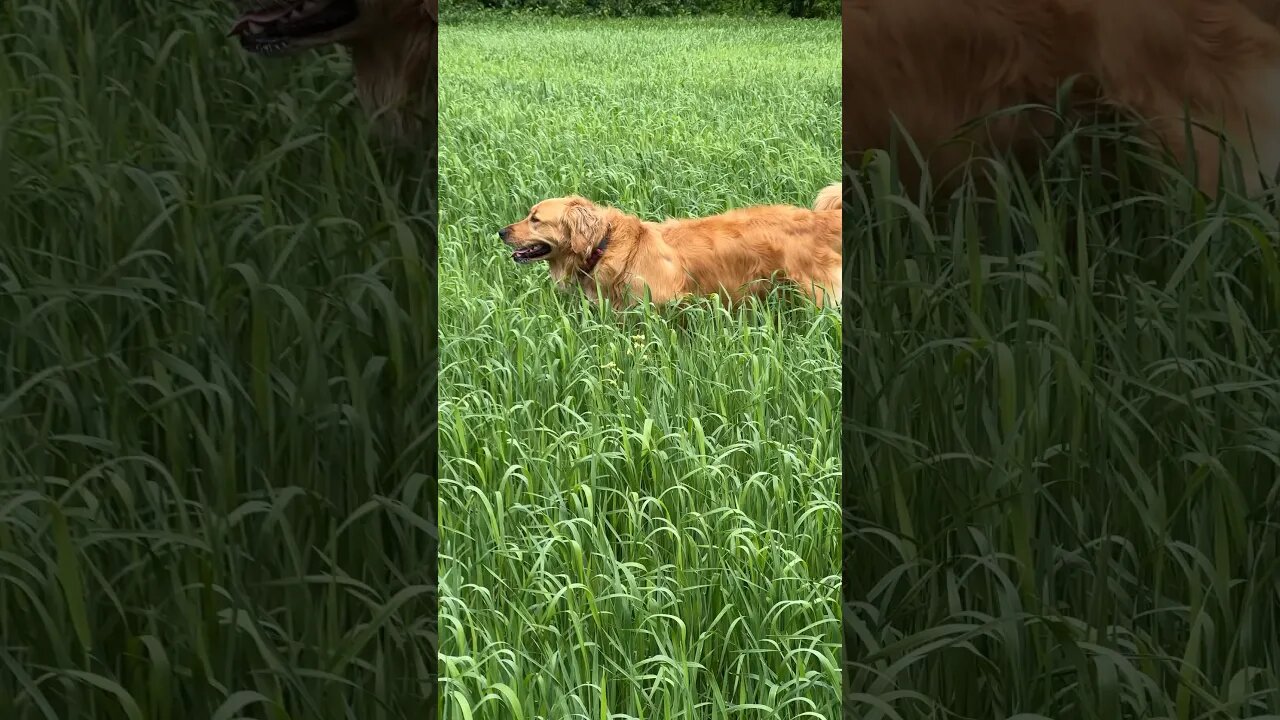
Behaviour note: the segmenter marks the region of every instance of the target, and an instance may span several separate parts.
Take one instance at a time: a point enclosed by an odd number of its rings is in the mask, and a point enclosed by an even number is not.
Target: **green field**
[[[423,153],[399,168],[369,143],[363,117],[352,101],[348,65],[339,53],[309,54],[295,61],[257,62],[228,40],[226,6],[155,0],[20,0],[0,6],[0,585],[0,717],[27,720],[160,720],[180,718],[403,718],[435,703],[435,261],[431,251],[432,179],[423,177]]]
[[[845,411],[846,716],[870,720],[913,719],[1254,720],[1280,717],[1280,337],[1280,228],[1273,202],[1204,204],[1181,181],[1136,183],[1137,157],[1122,153],[1115,182],[1089,170],[1063,144],[1044,181],[1025,183],[1006,173],[981,202],[972,194],[931,218],[891,188],[881,164],[872,163],[851,199],[846,262]]]
[[[516,266],[495,235],[542,198],[578,193],[649,219],[709,214],[756,202],[810,204],[818,190],[839,178],[839,24],[809,21],[574,21],[521,18],[443,23],[441,37],[441,633],[442,718],[837,718],[839,711],[838,315],[787,297],[733,311],[707,304],[675,309],[600,310],[553,290],[544,266]]]

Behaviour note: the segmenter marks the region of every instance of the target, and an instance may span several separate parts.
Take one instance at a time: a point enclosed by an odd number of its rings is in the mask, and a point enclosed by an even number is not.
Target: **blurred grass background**
[[[400,159],[370,144],[364,118],[352,99],[349,67],[340,52],[310,53],[291,61],[261,62],[224,37],[231,15],[228,6],[155,0],[19,1],[0,6],[0,469],[0,718],[160,720],[179,717],[376,718],[415,716],[434,702],[435,626],[436,293],[430,148]]]
[[[1075,128],[1080,144],[1059,143],[1041,175],[1030,178],[1000,165],[992,187],[918,205],[893,182],[884,153],[854,158],[848,183],[844,373],[844,638],[847,717],[884,720],[892,718],[1259,720],[1280,717],[1280,561],[1277,553],[1280,445],[1280,273],[1276,200],[1204,202],[1174,170],[1147,162],[1117,128]],[[1102,148],[1116,149],[1117,163],[1105,169],[1093,160]]]

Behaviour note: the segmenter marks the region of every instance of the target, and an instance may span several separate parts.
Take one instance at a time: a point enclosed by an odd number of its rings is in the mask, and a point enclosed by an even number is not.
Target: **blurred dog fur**
[[[524,219],[499,230],[499,238],[513,248],[512,259],[520,263],[547,262],[552,279],[563,289],[581,288],[594,302],[603,295],[616,305],[631,305],[648,293],[652,302],[662,304],[689,294],[707,295],[717,293],[731,302],[768,292],[775,279],[792,283],[819,305],[839,306],[841,295],[841,184],[834,184],[822,189],[811,209],[785,205],[758,206],[733,210],[712,217],[648,222],[614,208],[600,206],[578,195],[538,202]]]
[[[1056,122],[1047,112],[1008,113],[965,128],[967,122],[1022,103],[1056,107],[1059,90],[1066,87],[1067,108],[1083,117],[1108,109],[1141,120],[1148,138],[1166,149],[1205,194],[1216,195],[1222,161],[1220,136],[1239,154],[1248,192],[1262,188],[1261,174],[1273,180],[1280,158],[1280,0],[843,0],[843,44],[844,150],[847,162],[857,167],[865,150],[889,148],[900,124],[924,156],[931,180],[940,187],[971,159],[1007,152],[1017,161],[1033,161],[1040,148],[1039,138],[1053,133]],[[923,168],[901,147],[899,170],[907,188],[919,187]]]
[[[391,139],[413,142],[436,115],[438,0],[240,0],[242,12],[230,31],[247,51],[266,56],[281,56],[335,44],[348,47],[352,60],[356,93],[366,111],[373,116],[377,131]]]

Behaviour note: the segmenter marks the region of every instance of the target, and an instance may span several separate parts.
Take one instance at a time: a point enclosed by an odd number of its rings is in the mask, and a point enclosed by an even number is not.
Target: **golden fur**
[[[796,285],[819,305],[839,305],[841,288],[841,186],[837,183],[822,190],[812,209],[784,205],[760,206],[734,210],[712,217],[649,222],[576,196],[545,200],[535,205],[524,219],[499,231],[500,238],[514,249],[513,258],[519,262],[546,261],[554,281],[563,288],[581,287],[593,300],[598,298],[597,289],[617,305],[635,303],[647,291],[653,303],[665,303],[685,295],[718,293],[732,301],[768,291],[771,279],[779,278]],[[606,242],[604,253],[592,256],[602,242]]]
[[[1266,23],[1274,27],[1280,26],[1280,0],[1242,0],[1243,3],[1257,16]]]
[[[967,121],[1025,102],[1053,106],[1060,86],[1073,77],[1068,104],[1082,113],[1108,106],[1145,120],[1151,138],[1162,144],[1189,173],[1195,163],[1197,185],[1208,194],[1216,193],[1221,162],[1218,131],[1224,134],[1240,154],[1250,191],[1259,189],[1259,173],[1273,178],[1280,161],[1280,35],[1274,23],[1280,16],[1279,0],[843,0],[844,152],[855,166],[862,150],[888,148],[895,117],[924,154],[933,180],[952,172],[973,156],[1000,150],[1031,158],[1037,135],[1052,131],[1052,120],[1043,112],[993,120],[968,133],[964,142],[949,142]],[[912,160],[899,167],[909,188],[920,178],[920,167]],[[1191,131],[1195,153],[1188,152],[1185,107],[1191,121],[1205,126]]]
[[[347,47],[351,54],[357,94],[365,110],[374,117],[376,127],[390,138],[414,140],[436,115],[438,0],[241,0],[244,11],[231,30],[247,51],[270,56],[293,54],[302,50],[338,44]]]

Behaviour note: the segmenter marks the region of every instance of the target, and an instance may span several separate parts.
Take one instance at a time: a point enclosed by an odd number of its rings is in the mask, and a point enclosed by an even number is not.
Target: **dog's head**
[[[402,28],[415,25],[423,17],[436,18],[437,0],[237,0],[242,11],[229,33],[238,37],[243,48],[251,52],[273,56],[288,55],[302,50],[334,44],[351,45],[384,42]]]
[[[375,120],[375,129],[385,138],[398,141],[414,141],[435,114],[435,40],[438,27],[438,0],[236,0],[243,10],[230,31],[247,51],[264,56],[286,56],[311,48],[340,44],[351,49],[358,98]]]
[[[579,195],[541,201],[535,205],[524,219],[503,228],[498,232],[500,239],[513,248],[512,259],[520,264],[542,260],[549,261],[569,257],[586,258],[605,237],[609,225],[601,208]]]

